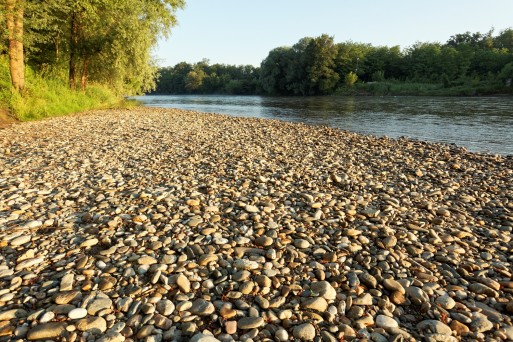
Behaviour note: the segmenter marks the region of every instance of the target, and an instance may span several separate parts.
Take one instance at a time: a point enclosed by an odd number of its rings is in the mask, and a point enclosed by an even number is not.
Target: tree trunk
[[[81,87],[82,91],[85,91],[86,87],[87,79],[87,72],[88,58],[86,57],[84,57],[82,72],[81,81]]]
[[[60,54],[59,45],[59,40],[60,38],[58,33],[57,36],[54,40],[55,50],[55,57],[56,65],[60,64],[59,63],[59,56],[60,58],[59,52]]]
[[[70,50],[69,73],[69,81],[70,87],[73,91],[76,87],[76,60],[78,40],[78,30],[79,32],[77,14],[73,13],[71,17],[71,25],[70,46]]]
[[[12,84],[15,90],[19,92],[23,90],[25,83],[24,68],[23,45],[23,30],[24,4],[23,0],[6,0],[6,22],[8,31],[10,71]]]

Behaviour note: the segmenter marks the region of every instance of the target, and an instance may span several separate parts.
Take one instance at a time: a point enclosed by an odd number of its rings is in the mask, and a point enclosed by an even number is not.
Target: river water
[[[228,114],[234,116],[274,119],[329,126],[360,133],[397,138],[403,136],[420,140],[453,144],[466,148],[471,151],[507,155],[513,155],[513,97],[473,97],[469,98],[451,97],[271,97],[249,96],[225,96],[203,95],[171,96],[147,96],[133,97],[147,106],[184,109],[204,112]]]

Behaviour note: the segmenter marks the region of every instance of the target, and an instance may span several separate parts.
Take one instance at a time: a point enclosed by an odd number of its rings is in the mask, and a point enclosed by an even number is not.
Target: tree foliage
[[[193,65],[183,62],[171,67],[161,68],[159,74],[157,87],[154,93],[161,94],[229,94],[244,95],[259,93],[259,69],[249,65],[233,66],[221,64],[210,65],[208,60],[204,60]]]
[[[418,42],[404,49],[397,46],[377,46],[349,41],[335,44],[333,38],[327,35],[303,38],[291,47],[279,47],[271,50],[258,69],[249,66],[204,65],[181,63],[176,66],[160,69],[161,75],[157,89],[159,93],[171,93],[180,94],[187,93],[252,94],[261,93],[275,95],[323,95],[332,93],[341,87],[351,87],[357,82],[381,82],[385,81],[442,84],[446,87],[473,84],[482,80],[498,84],[504,84],[508,77],[513,59],[513,29],[507,29],[494,36],[492,30],[484,34],[468,32],[451,36],[447,43],[429,42]]]
[[[74,1],[60,0],[25,0],[25,28],[23,36],[27,63],[35,69],[52,77],[67,78],[71,88],[80,86],[83,90],[89,81],[108,85],[119,93],[128,94],[145,92],[154,88],[157,69],[150,52],[161,35],[167,35],[170,29],[176,22],[175,11],[185,5],[184,0],[78,0]],[[2,0],[2,7],[15,0]],[[0,50],[5,50],[3,45]]]

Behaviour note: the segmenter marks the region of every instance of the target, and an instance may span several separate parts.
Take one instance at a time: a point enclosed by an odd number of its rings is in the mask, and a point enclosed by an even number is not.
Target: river
[[[470,151],[506,155],[513,155],[513,97],[336,97],[271,97],[249,96],[225,96],[205,95],[167,96],[147,96],[133,97],[147,106],[185,109],[213,113],[220,113],[235,116],[285,120],[320,125],[325,125],[359,133],[396,138],[403,136],[415,139],[452,144],[466,148]]]

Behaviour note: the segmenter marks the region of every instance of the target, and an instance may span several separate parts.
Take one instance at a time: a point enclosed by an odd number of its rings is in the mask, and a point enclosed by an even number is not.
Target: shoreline
[[[513,157],[469,152],[463,148],[415,140],[368,136],[323,126],[158,108],[136,108],[116,110],[100,110],[78,115],[24,123],[3,129],[0,138],[0,228],[0,298],[0,334],[28,340],[109,336],[109,341],[174,339],[205,341],[310,339],[318,335],[329,341],[358,338],[451,341],[493,338],[499,341],[513,340]]]

